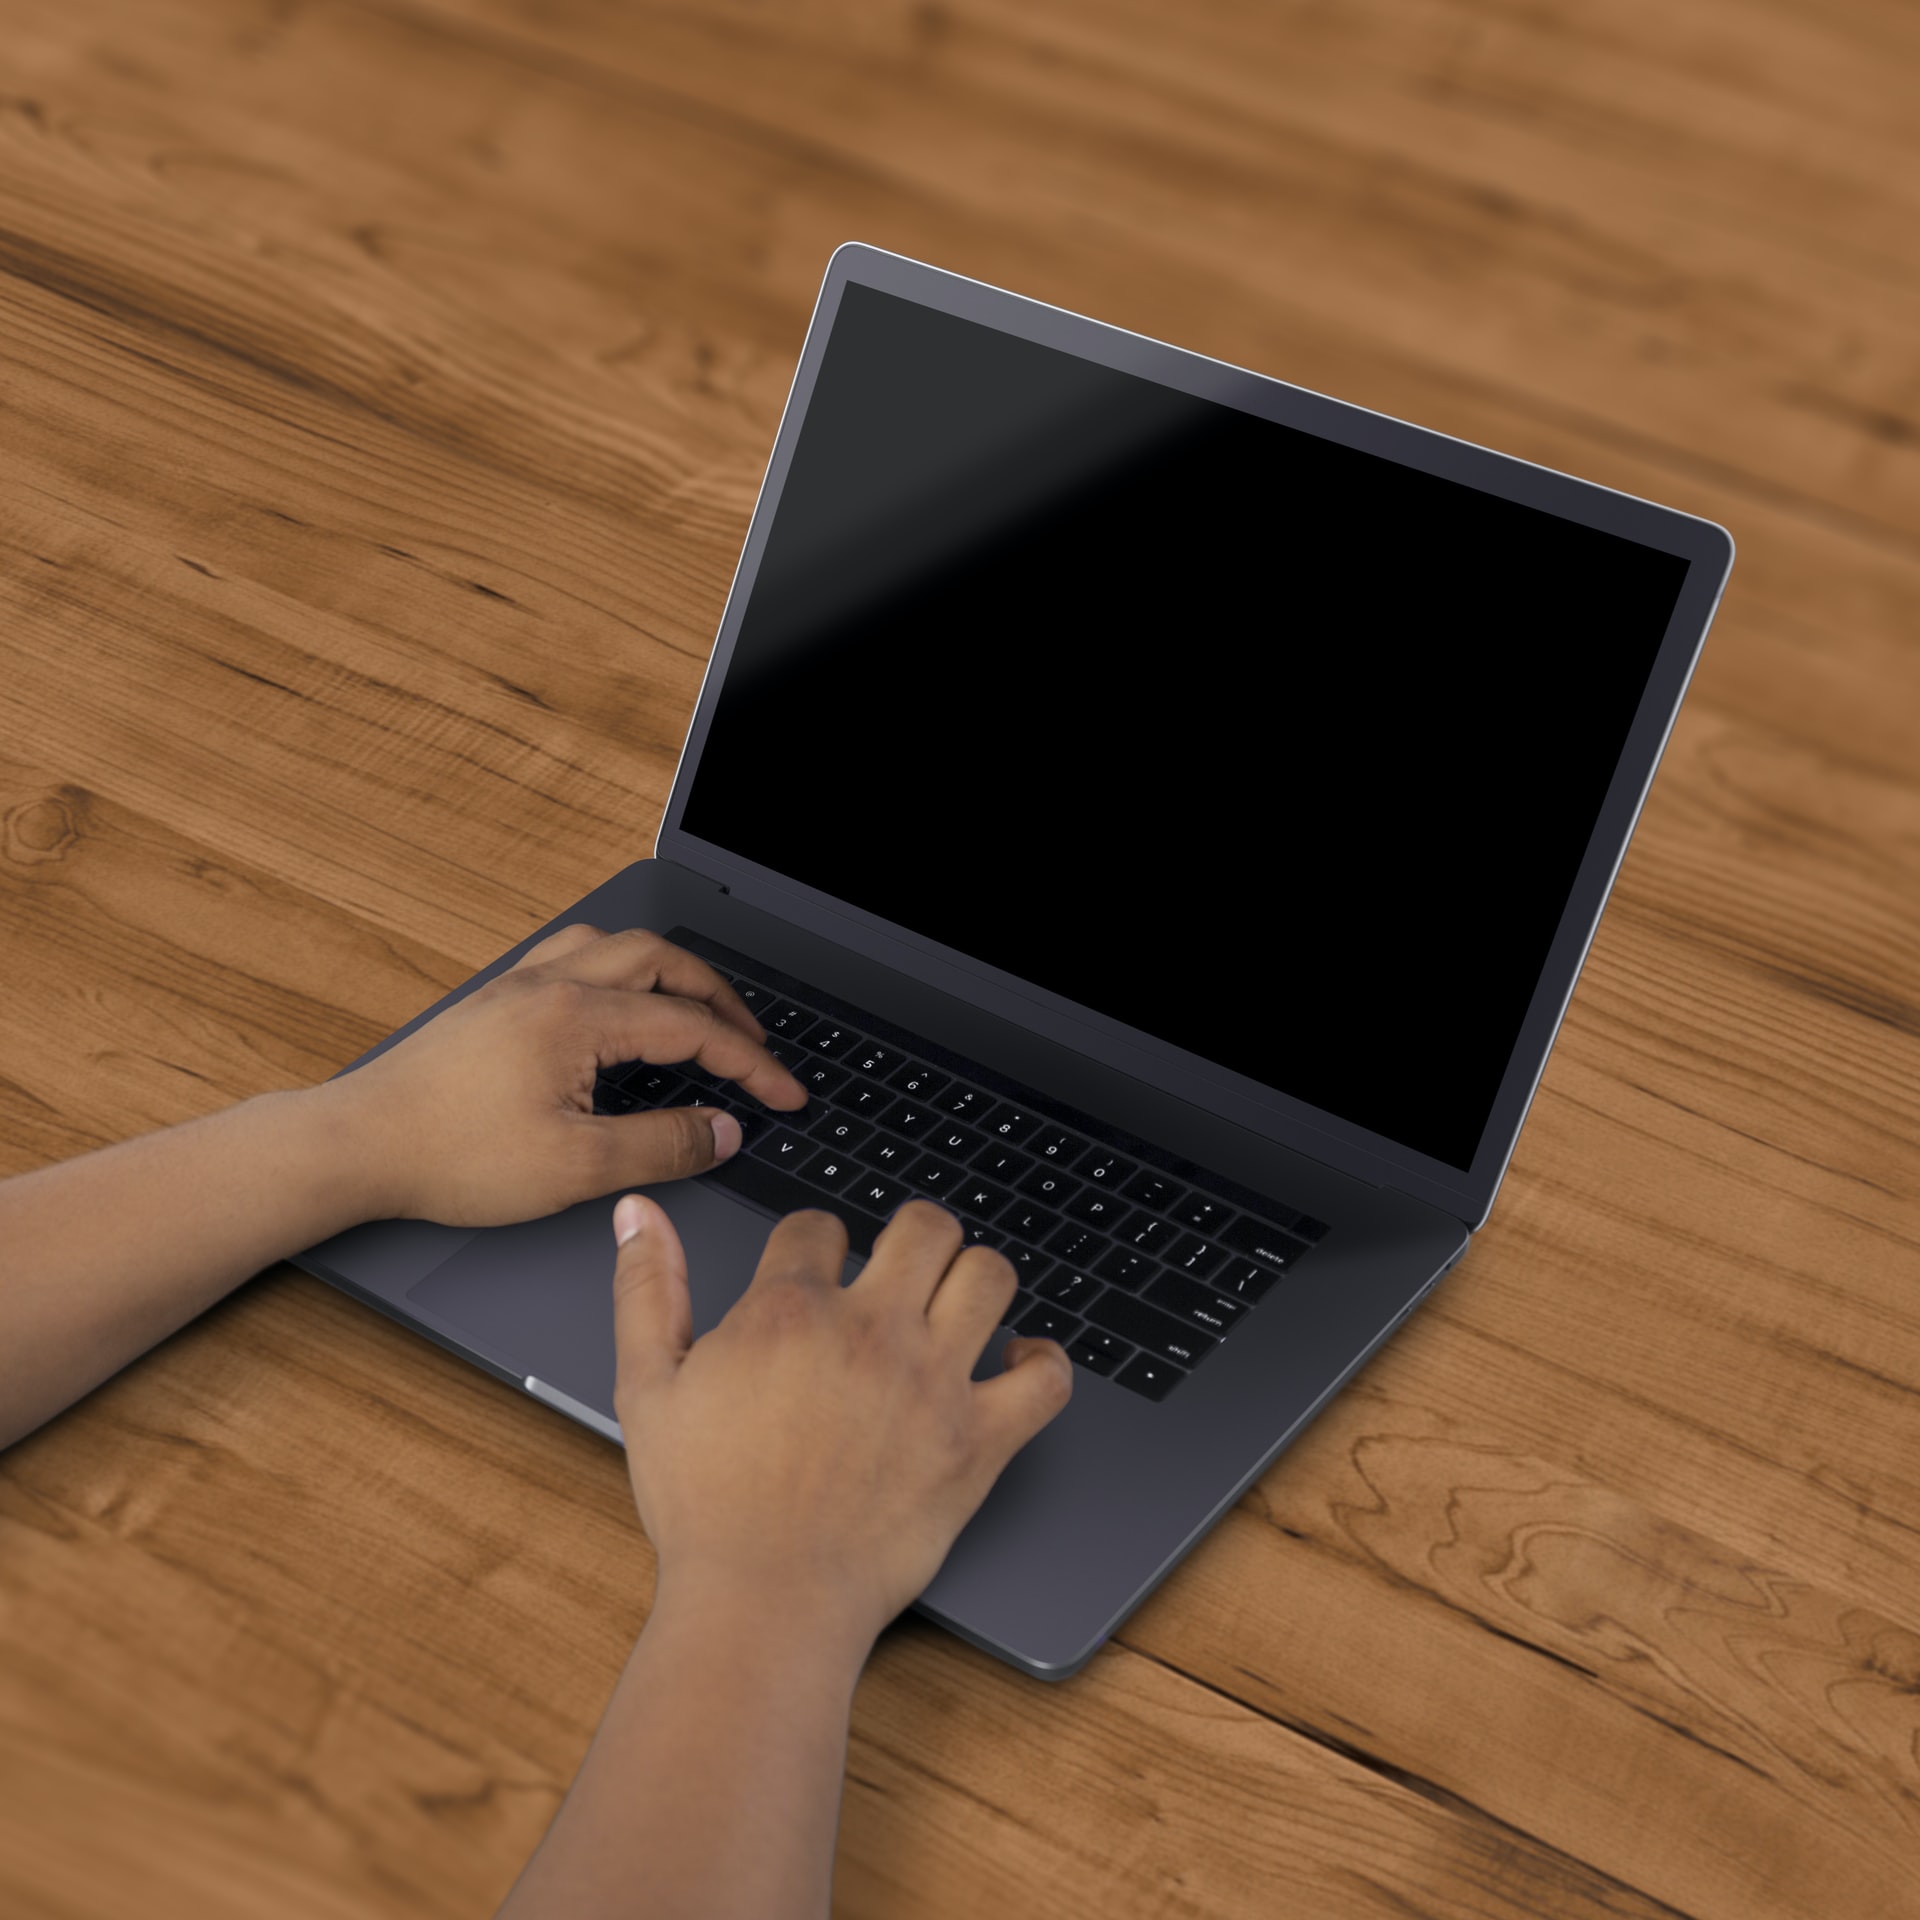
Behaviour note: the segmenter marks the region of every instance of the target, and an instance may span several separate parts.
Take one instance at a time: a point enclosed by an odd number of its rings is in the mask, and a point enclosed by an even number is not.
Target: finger
[[[927,1309],[927,1318],[937,1340],[973,1364],[1010,1306],[1016,1291],[1013,1268],[1003,1255],[982,1245],[964,1248],[939,1281]]]
[[[730,984],[708,963],[647,929],[625,929],[578,945],[552,962],[553,972],[587,985],[666,994],[706,1004],[724,1022],[754,1042],[764,1039],[764,1032]]]
[[[613,1285],[617,1372],[616,1401],[625,1403],[670,1379],[691,1345],[692,1327],[684,1248],[665,1210],[643,1196],[628,1194],[618,1202],[612,1212],[617,1248]]]
[[[964,1241],[959,1222],[949,1211],[926,1199],[913,1199],[898,1208],[876,1238],[869,1262],[854,1284],[867,1293],[883,1289],[908,1301],[915,1312],[925,1312]]]
[[[579,1116],[582,1135],[593,1140],[595,1191],[603,1194],[619,1187],[652,1185],[692,1177],[731,1157],[740,1148],[742,1133],[738,1119],[722,1110],[704,1107],[672,1107],[622,1116]]]
[[[563,958],[605,936],[602,930],[585,923],[573,923],[538,941],[507,971],[516,972]]]
[[[1010,1459],[1066,1406],[1073,1390],[1073,1368],[1058,1342],[1014,1336],[1003,1349],[1003,1372],[974,1386],[975,1402],[982,1429],[985,1461],[995,1478]]]
[[[601,1066],[640,1058],[653,1065],[693,1060],[708,1071],[733,1081],[768,1106],[790,1111],[806,1103],[805,1089],[757,1041],[722,1020],[708,1004],[674,995],[587,986],[582,989],[582,1005]]]
[[[820,1209],[808,1209],[785,1216],[771,1231],[751,1286],[761,1288],[790,1284],[839,1287],[849,1247],[846,1228],[837,1216]]]

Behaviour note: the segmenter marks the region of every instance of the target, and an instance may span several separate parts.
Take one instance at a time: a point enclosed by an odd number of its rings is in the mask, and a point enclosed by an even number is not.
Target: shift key
[[[1193,1326],[1123,1293],[1110,1290],[1086,1309],[1087,1319],[1152,1354],[1187,1369],[1196,1365],[1218,1342]]]

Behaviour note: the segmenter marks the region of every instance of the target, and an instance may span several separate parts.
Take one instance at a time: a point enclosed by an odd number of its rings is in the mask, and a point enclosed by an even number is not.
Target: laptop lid
[[[1491,1203],[1730,568],[1733,542],[1720,526],[867,247],[843,245],[830,260],[670,796],[656,850],[769,909],[1361,1178],[1409,1192],[1478,1225]]]

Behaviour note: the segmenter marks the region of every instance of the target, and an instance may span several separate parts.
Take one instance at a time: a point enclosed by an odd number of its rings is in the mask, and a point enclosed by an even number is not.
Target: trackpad
[[[518,1377],[534,1376],[600,1412],[612,1414],[615,1369],[611,1285],[615,1254],[611,1225],[613,1195],[534,1222],[482,1231],[407,1294],[408,1304],[491,1362]],[[773,1221],[718,1189],[690,1179],[647,1190],[673,1220],[686,1247],[695,1338],[717,1323],[750,1282]]]

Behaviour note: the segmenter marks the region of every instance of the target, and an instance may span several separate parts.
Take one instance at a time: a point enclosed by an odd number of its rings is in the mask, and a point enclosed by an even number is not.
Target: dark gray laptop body
[[[1489,1208],[1732,562],[1732,541],[1714,525],[861,246],[842,247],[830,262],[656,848],[372,1051],[381,1052],[565,923],[686,930],[1022,1087],[1331,1226],[1326,1236],[1175,1392],[1157,1403],[1082,1371],[1069,1410],[1014,1462],[921,1600],[923,1612],[1041,1678],[1073,1673],[1457,1261]],[[1352,469],[1357,455],[1544,517],[1499,522],[1509,542],[1563,527],[1622,543],[1620,569],[1651,553],[1655,611],[1590,818],[1562,851],[1568,875],[1495,1057],[1482,1058],[1486,1094],[1435,1153],[1340,1112],[1186,1044],[1195,1015],[1172,1007],[1163,1027],[1073,997],[1072,936],[1050,939],[1048,981],[1022,974],[1017,941],[980,954],[689,829],[689,804],[722,711],[729,673],[842,305],[852,288],[859,314],[970,323],[1020,355],[1041,348],[1078,362],[1232,414],[1228,434],[1269,422]],[[548,1220],[478,1232],[391,1221],[357,1229],[300,1256],[300,1265],[613,1438],[609,1208],[599,1200]],[[1208,870],[1243,875],[1241,887],[1194,902],[1160,869],[1125,900],[1086,915],[1086,941],[1158,937],[1170,956],[1209,956],[1204,989],[1312,1042],[1315,1007],[1288,1001],[1278,957],[1339,935],[1276,884],[1266,822],[1242,818]],[[656,1189],[688,1244],[697,1333],[716,1323],[747,1283],[771,1216],[709,1180]],[[1499,842],[1451,849],[1431,897],[1456,902],[1444,920],[1427,903],[1395,951],[1418,979],[1423,954],[1471,937],[1484,902],[1504,884]],[[947,521],[1037,513],[1052,470],[1103,431],[1084,397],[1037,432],[1018,479],[996,481],[985,506],[949,497]],[[1156,653],[1160,670],[1200,675],[1232,703],[1253,685],[1220,635]],[[1383,818],[1418,807],[1439,771],[1382,767]],[[1379,1102],[1428,1059],[1394,1044],[1368,1066]],[[912,565],[916,515],[940,515],[932,496],[894,504],[888,548]],[[1191,820],[1166,822],[1172,845],[1222,831],[1201,785]],[[1391,566],[1397,531],[1386,522],[1367,532]],[[910,711],[920,677],[875,702]],[[1206,743],[1182,739],[1164,747],[1206,766]],[[1472,649],[1471,619],[1449,628],[1449,647]],[[1351,858],[1380,859],[1377,821]],[[1541,870],[1555,849],[1531,845],[1525,864]],[[1339,836],[1340,819],[1318,815],[1315,834]],[[1555,631],[1551,593],[1539,609],[1543,634]],[[1379,1001],[1381,1032],[1394,1032],[1395,1007]]]

